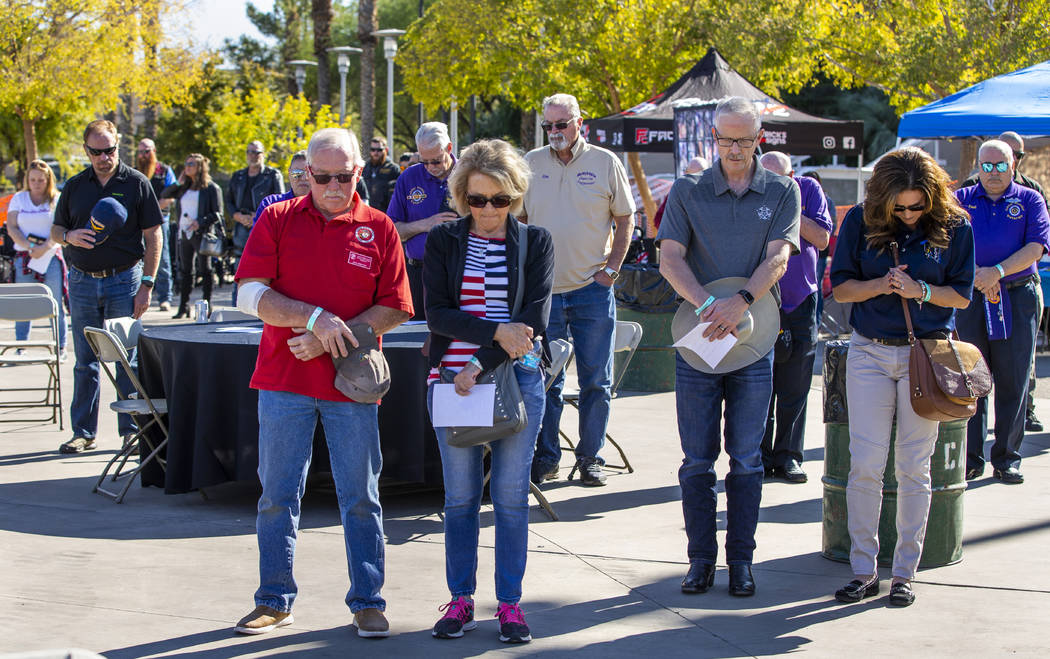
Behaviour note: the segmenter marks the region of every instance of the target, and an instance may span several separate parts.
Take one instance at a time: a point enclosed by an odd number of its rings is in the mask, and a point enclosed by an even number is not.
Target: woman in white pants
[[[909,606],[915,598],[911,585],[920,559],[931,498],[930,460],[938,433],[938,423],[915,415],[909,397],[909,342],[901,297],[907,301],[917,338],[946,338],[955,326],[955,310],[969,305],[975,272],[973,232],[949,187],[950,178],[929,155],[917,148],[904,148],[884,156],[876,165],[867,186],[865,202],[853,208],[843,220],[832,263],[831,279],[835,301],[853,303],[851,314],[852,335],[847,358],[847,401],[849,417],[851,467],[847,485],[848,528],[851,540],[850,562],[855,578],[834,594],[839,601],[855,602],[880,593],[877,565],[879,520],[882,501],[883,475],[891,442],[891,428],[896,414],[895,471],[898,484],[896,524],[898,538],[893,557],[890,605]],[[895,268],[891,243],[898,245],[900,265]]]

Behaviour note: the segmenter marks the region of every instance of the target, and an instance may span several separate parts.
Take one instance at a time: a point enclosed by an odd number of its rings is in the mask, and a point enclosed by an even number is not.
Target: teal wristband
[[[710,306],[717,298],[711,294],[707,299],[701,306],[697,308],[695,312],[697,316],[700,316],[704,310]]]
[[[483,366],[477,358],[476,356],[472,356],[468,363],[468,364],[472,364],[480,370],[484,370]]]
[[[932,295],[932,288],[927,282],[923,282],[924,289],[924,293],[923,302],[928,302]]]
[[[315,323],[324,310],[318,305],[314,310],[309,319],[306,325],[306,329],[312,332]]]
[[[994,267],[998,270],[1000,279],[1004,278],[1005,276],[1005,272],[1001,264],[996,264]]]
[[[155,276],[148,275],[145,275],[141,276],[140,281],[148,282],[153,283],[155,282]]]

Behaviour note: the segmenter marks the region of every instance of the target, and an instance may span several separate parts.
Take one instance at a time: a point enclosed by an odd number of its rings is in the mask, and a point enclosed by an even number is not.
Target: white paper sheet
[[[491,427],[493,423],[493,410],[496,384],[476,384],[467,396],[462,396],[455,392],[455,384],[447,383],[434,384],[433,399],[433,425],[437,427],[460,426],[480,426]]]
[[[51,261],[55,254],[57,247],[54,247],[46,252],[44,255],[38,258],[31,258],[26,265],[32,270],[42,275],[46,274]]]
[[[738,340],[736,336],[729,334],[723,338],[712,341],[701,336],[710,323],[705,322],[699,324],[692,330],[681,338],[678,342],[674,343],[674,347],[682,347],[695,353],[711,367],[716,367]]]
[[[256,334],[260,334],[263,332],[263,328],[255,327],[233,326],[235,327],[222,327],[211,330],[214,333],[237,333]]]

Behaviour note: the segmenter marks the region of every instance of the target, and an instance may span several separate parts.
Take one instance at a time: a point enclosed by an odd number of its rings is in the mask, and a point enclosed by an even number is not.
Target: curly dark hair
[[[875,165],[872,176],[867,183],[864,210],[865,237],[868,247],[883,251],[896,238],[896,234],[903,224],[893,213],[897,195],[908,190],[920,190],[924,196],[925,208],[919,220],[919,225],[930,244],[943,249],[948,246],[950,229],[964,221],[967,216],[951,190],[949,176],[927,152],[915,147],[905,147],[886,154]]]

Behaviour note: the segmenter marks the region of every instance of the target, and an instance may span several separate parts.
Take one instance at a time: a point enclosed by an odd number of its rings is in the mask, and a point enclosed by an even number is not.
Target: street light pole
[[[327,48],[328,52],[338,53],[338,60],[337,65],[340,78],[340,125],[345,125],[346,107],[346,81],[350,63],[350,54],[359,54],[363,51],[360,48],[345,46]]]
[[[387,139],[388,149],[393,152],[394,133],[393,128],[393,98],[394,76],[394,62],[397,52],[397,38],[405,33],[405,30],[395,29],[386,29],[373,32],[374,36],[383,38],[383,49],[387,64]]]
[[[292,60],[286,63],[294,68],[294,76],[299,96],[303,95],[303,91],[306,78],[306,66],[317,66],[316,62],[308,60]]]

